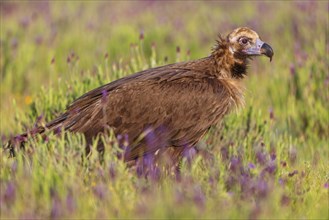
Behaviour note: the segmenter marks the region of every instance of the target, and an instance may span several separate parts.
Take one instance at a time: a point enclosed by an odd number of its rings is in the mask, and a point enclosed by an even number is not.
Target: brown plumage
[[[155,153],[159,155],[166,152],[178,161],[184,149],[192,147],[201,139],[211,126],[221,121],[224,116],[236,107],[243,104],[243,90],[239,83],[246,73],[248,57],[264,54],[272,59],[273,53],[272,48],[267,44],[261,41],[257,33],[248,28],[237,28],[224,39],[220,37],[210,56],[197,60],[172,64],[145,70],[117,80],[88,92],[73,102],[62,115],[45,125],[50,130],[62,129],[66,131],[84,133],[88,144],[100,133],[104,132],[108,128],[113,129],[116,135],[126,136],[129,143],[124,156],[125,161],[132,161],[143,155]],[[99,142],[97,150],[103,151],[103,145]],[[43,133],[46,129],[39,127],[37,133]]]

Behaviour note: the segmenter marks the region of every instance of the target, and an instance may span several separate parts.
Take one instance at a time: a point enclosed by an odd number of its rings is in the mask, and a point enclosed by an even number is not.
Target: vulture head
[[[236,56],[247,58],[254,56],[264,55],[270,58],[270,62],[272,60],[273,54],[274,56],[273,49],[268,44],[263,42],[260,38],[258,34],[254,31],[246,27],[241,27],[232,31],[227,37],[227,41],[229,48],[230,51]]]

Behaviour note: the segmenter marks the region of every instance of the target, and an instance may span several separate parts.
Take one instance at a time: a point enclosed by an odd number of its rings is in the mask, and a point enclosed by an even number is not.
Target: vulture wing
[[[87,93],[71,104],[66,113],[48,124],[47,127],[51,129],[61,126],[70,131],[84,133],[88,142],[106,127],[112,127],[116,134],[128,135],[129,147],[124,159],[128,161],[148,153],[153,153],[159,149],[170,146],[179,147],[186,147],[195,145],[208,129],[212,125],[222,118],[229,110],[232,105],[232,99],[225,83],[206,72],[193,68],[194,66],[206,66],[209,60],[205,58],[197,61],[197,65],[192,62],[174,64],[146,70],[110,83]]]

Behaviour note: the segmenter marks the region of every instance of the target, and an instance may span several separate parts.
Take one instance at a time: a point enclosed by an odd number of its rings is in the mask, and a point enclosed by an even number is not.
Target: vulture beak
[[[274,54],[273,50],[269,44],[265,43],[259,39],[256,39],[256,41],[255,45],[245,50],[245,52],[249,55],[264,55],[270,58],[270,62],[271,61]]]
[[[263,43],[263,45],[262,45],[260,50],[261,54],[263,54],[270,58],[270,63],[274,54],[273,50],[270,45],[266,44],[268,43]]]

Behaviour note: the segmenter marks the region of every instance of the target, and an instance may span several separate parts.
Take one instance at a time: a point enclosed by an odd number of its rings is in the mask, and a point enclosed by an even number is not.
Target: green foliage
[[[328,161],[329,107],[328,41],[326,2],[206,2],[160,2],[156,3],[144,2],[70,2],[42,3],[8,2],[1,3],[1,86],[0,133],[4,135],[3,144],[12,135],[32,128],[35,122],[42,124],[56,117],[75,99],[89,90],[140,70],[173,62],[204,57],[208,55],[219,31],[224,35],[237,26],[249,26],[257,31],[263,39],[274,48],[275,55],[272,64],[265,59],[258,58],[252,61],[248,76],[244,81],[246,89],[246,106],[225,118],[224,122],[211,130],[201,142],[199,147],[210,152],[210,156],[198,156],[191,162],[188,157],[182,162],[180,174],[169,172],[162,167],[150,167],[147,174],[136,168],[129,168],[116,156],[121,153],[112,133],[105,137],[100,137],[105,144],[106,151],[102,164],[94,146],[88,159],[84,154],[85,138],[78,134],[48,134],[28,141],[24,150],[18,150],[16,158],[8,158],[8,151],[1,151],[0,194],[1,218],[194,218],[290,218],[328,219],[328,203],[329,165]]]

